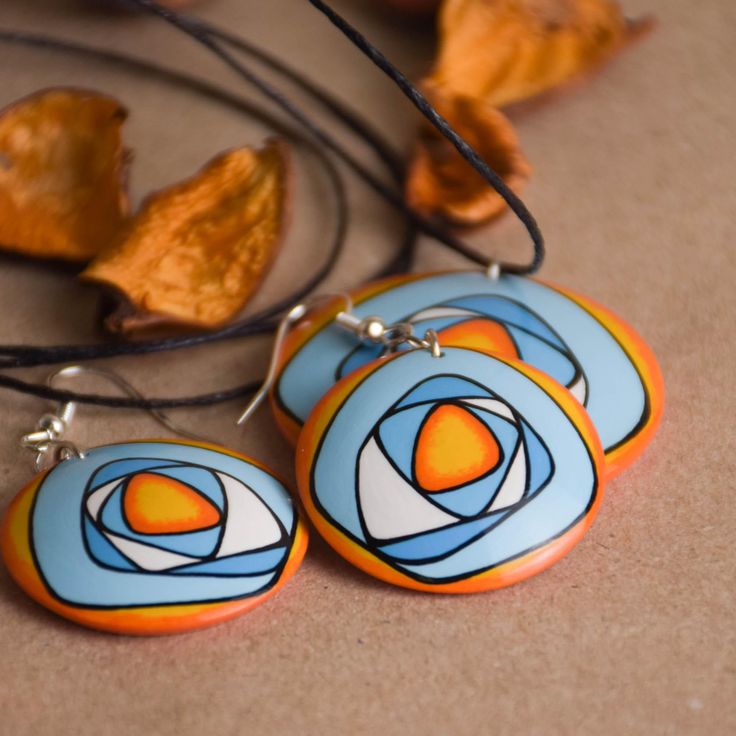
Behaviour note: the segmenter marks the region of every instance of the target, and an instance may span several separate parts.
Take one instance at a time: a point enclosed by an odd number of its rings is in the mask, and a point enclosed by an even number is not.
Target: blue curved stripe
[[[469,381],[452,376],[440,376],[426,380],[395,405],[397,409],[424,401],[436,401],[464,397],[493,398],[494,394]]]
[[[506,324],[511,323],[520,327],[553,343],[564,350],[564,346],[557,335],[542,321],[528,309],[503,297],[493,296],[476,295],[444,302],[441,306],[456,307],[472,310]]]
[[[339,369],[338,377],[340,378],[350,373],[354,370],[379,357],[384,352],[384,346],[380,344],[365,344],[358,347],[351,352]]]
[[[220,526],[201,531],[180,534],[148,535],[138,533],[132,530],[125,520],[123,510],[123,486],[114,491],[107,500],[100,512],[99,519],[106,529],[113,533],[141,543],[155,546],[169,551],[196,557],[205,557],[213,553],[219,540],[221,531]]]
[[[260,468],[245,460],[215,449],[162,441],[154,441],[104,446],[90,449],[84,459],[73,458],[55,466],[43,480],[37,492],[33,514],[31,537],[39,569],[50,591],[63,601],[79,606],[124,607],[206,602],[239,598],[259,593],[276,580],[279,568],[263,574],[235,576],[201,575],[192,576],[173,574],[169,571],[133,571],[104,567],[91,556],[84,537],[80,510],[84,508],[85,494],[91,475],[112,461],[158,457],[166,467],[176,463],[200,465],[233,477],[255,490],[288,530],[294,528],[295,510],[289,493],[282,483]]]
[[[528,487],[529,485],[528,495],[535,493],[549,478],[552,472],[552,462],[549,454],[539,439],[536,434],[526,422],[521,422],[528,460],[527,471],[529,479]]]
[[[521,359],[543,371],[565,386],[570,385],[576,374],[576,366],[569,357],[545,342],[523,331],[513,327],[507,327],[518,347]]]
[[[413,323],[415,326],[415,332],[422,334],[428,329],[433,329],[438,332],[446,328],[472,319],[477,319],[484,316],[470,313],[466,315],[459,315],[448,317],[442,317],[423,319]]]
[[[282,560],[287,552],[285,546],[259,552],[244,553],[239,555],[234,555],[196,564],[189,565],[169,570],[175,574],[200,574],[243,575],[260,574],[274,569]]]
[[[408,481],[412,482],[414,448],[417,436],[423,421],[435,405],[431,403],[427,403],[401,410],[391,415],[380,424],[378,434],[387,454],[392,461],[401,471]]]
[[[452,526],[430,532],[405,540],[381,546],[380,551],[398,560],[417,562],[441,556],[461,546],[480,533],[488,529],[510,512],[507,508],[481,518],[456,524]]]
[[[379,314],[388,322],[400,321],[423,310],[442,305],[463,308],[510,325],[515,324],[565,351],[565,345],[584,372],[586,380],[586,408],[598,431],[604,448],[612,448],[636,430],[646,408],[647,390],[626,351],[602,323],[574,300],[555,289],[530,279],[506,274],[492,282],[479,270],[428,276],[393,287],[355,306],[357,317]],[[287,409],[302,421],[306,420],[319,398],[324,395],[334,382],[336,368],[356,344],[338,326],[331,324],[311,338],[288,363],[278,381],[277,392],[279,399]]]
[[[115,479],[124,477],[131,474],[155,468],[169,466],[181,463],[164,459],[143,458],[139,459],[128,459],[112,462],[104,466],[93,475],[89,483],[90,492]]]
[[[123,556],[119,552],[96,528],[89,519],[84,517],[84,532],[88,547],[92,558],[101,564],[123,570],[135,571],[137,568]]]

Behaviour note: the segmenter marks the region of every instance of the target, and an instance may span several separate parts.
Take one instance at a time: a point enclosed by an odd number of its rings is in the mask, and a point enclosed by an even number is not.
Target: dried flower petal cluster
[[[105,322],[109,330],[128,335],[148,328],[174,325],[207,329],[220,326],[237,314],[261,283],[282,239],[288,207],[289,162],[285,143],[272,139],[260,150],[244,147],[220,154],[190,179],[148,196],[135,216],[130,214],[127,187],[128,154],[122,143],[122,127],[128,113],[116,100],[94,92],[68,89],[49,89],[21,100],[0,113],[0,248],[26,256],[88,263],[83,279],[113,288],[119,306]]]
[[[651,18],[628,20],[615,0],[444,0],[439,15],[439,50],[433,69],[421,84],[429,98],[518,194],[530,174],[530,166],[522,154],[512,125],[498,109],[531,98],[591,72],[654,26]],[[424,125],[407,178],[407,200],[426,214],[439,215],[456,226],[485,223],[505,210],[505,202],[487,186],[453,148]]]

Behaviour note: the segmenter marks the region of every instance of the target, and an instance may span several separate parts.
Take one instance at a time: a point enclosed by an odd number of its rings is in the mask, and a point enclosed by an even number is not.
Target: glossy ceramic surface
[[[335,385],[319,403],[304,426],[297,448],[297,473],[300,495],[317,531],[343,556],[368,573],[393,584],[433,592],[472,592],[505,586],[535,574],[558,560],[582,537],[595,516],[602,493],[603,454],[594,429],[583,408],[566,389],[542,373],[521,362],[502,360],[474,350],[447,347],[438,359],[425,350],[406,352],[365,365]]]
[[[144,441],[98,447],[88,451],[84,457],[65,460],[35,478],[11,503],[2,526],[2,552],[11,575],[32,598],[60,615],[90,627],[127,634],[169,634],[214,624],[242,613],[276,592],[294,573],[305,553],[308,536],[283,483],[254,461],[220,447],[173,441]]]

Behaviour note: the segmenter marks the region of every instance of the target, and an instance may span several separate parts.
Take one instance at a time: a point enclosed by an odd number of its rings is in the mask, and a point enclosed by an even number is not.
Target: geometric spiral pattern
[[[306,423],[297,449],[299,490],[311,519],[329,543],[354,563],[383,580],[427,590],[463,590],[495,588],[532,574],[564,554],[591,524],[601,495],[601,446],[583,409],[561,385],[515,361],[510,362],[474,350],[445,346],[439,359],[424,350],[407,351],[369,364],[363,372],[351,373],[331,390]],[[512,562],[516,565],[513,576],[503,567]]]
[[[531,427],[509,405],[481,386],[460,377],[435,376],[419,384],[392,408],[378,424],[358,459],[358,490],[366,535],[382,553],[395,559],[409,561],[438,560],[462,548],[544,487],[552,472],[552,463],[547,449]],[[402,514],[385,515],[386,506],[395,507],[401,504]]]
[[[99,469],[90,480],[84,502],[84,534],[90,554],[100,564],[121,571],[168,573],[178,575],[255,575],[275,570],[287,554],[289,541],[288,534],[277,517],[254,491],[236,478],[205,467],[159,460],[135,458],[115,461]]]
[[[178,441],[149,441],[101,446],[87,451],[84,457],[62,460],[20,492],[7,511],[0,536],[5,562],[16,581],[38,602],[61,615],[88,626],[114,632],[151,635],[190,630],[223,621],[244,612],[277,591],[297,569],[306,550],[307,536],[288,492],[280,480],[252,460],[222,448]]]

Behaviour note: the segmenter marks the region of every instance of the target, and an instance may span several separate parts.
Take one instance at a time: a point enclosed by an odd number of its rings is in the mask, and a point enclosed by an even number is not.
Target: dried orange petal
[[[109,318],[106,325],[114,331],[126,333],[161,325],[183,325],[213,329],[233,317],[256,290],[278,247],[285,224],[288,195],[288,159],[284,143],[270,140],[260,151],[245,147],[218,155],[192,178],[149,196],[120,239],[91,263],[83,273],[83,278],[114,287],[126,297],[131,308],[123,309]]]
[[[86,90],[53,89],[40,92],[15,103],[0,113],[0,247],[29,256],[84,261],[94,257],[116,234],[128,214],[128,199],[126,191],[127,154],[122,144],[121,129],[128,112],[115,100]]]
[[[475,97],[499,107],[528,98],[573,79],[595,68],[631,41],[652,28],[652,18],[629,20],[624,16],[619,4],[612,0],[444,0],[439,19],[440,48],[434,68],[426,83],[428,87],[435,87],[445,93]]]
[[[486,221],[502,213],[506,207],[505,202],[459,154],[452,145],[431,126],[424,126],[408,171],[406,186],[406,197],[409,204],[425,214],[439,214],[451,223],[459,225],[475,225]],[[460,96],[445,99],[435,93],[431,98],[438,110],[515,192],[519,193],[531,172],[531,167],[521,151],[516,134],[509,120],[500,112],[482,101]]]

